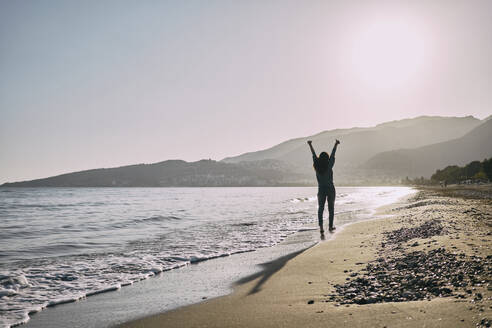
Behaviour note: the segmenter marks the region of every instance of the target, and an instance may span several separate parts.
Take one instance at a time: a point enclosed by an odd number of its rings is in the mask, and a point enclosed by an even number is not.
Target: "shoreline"
[[[224,296],[231,293],[235,281],[249,274],[253,274],[259,271],[259,263],[273,261],[287,254],[289,250],[296,251],[307,245],[319,242],[319,230],[308,225],[289,236],[279,244],[272,247],[260,248],[253,252],[236,253],[231,256],[218,257],[210,261],[202,261],[154,275],[129,286],[108,292],[99,293],[88,298],[82,298],[75,302],[60,304],[32,315],[31,319],[22,326],[29,328],[65,327],[65,321],[69,322],[72,327],[110,327],[120,323],[202,302],[212,298]],[[373,220],[379,205],[370,210],[360,210],[338,213],[341,223],[352,219],[367,220]],[[339,226],[335,234],[326,234],[327,239],[336,237],[345,227],[355,222],[350,222]],[[226,271],[212,277],[217,281],[209,285],[205,279],[211,272]],[[224,269],[227,265],[238,267],[233,270]],[[395,195],[399,198],[385,199],[389,201],[393,201],[402,197]],[[201,280],[198,284],[204,284],[200,288],[196,288],[197,282]],[[200,270],[204,270],[203,277],[199,277]],[[112,303],[120,305],[111,307]],[[181,283],[181,275],[185,281]],[[115,317],[110,313],[116,313]],[[386,202],[386,206],[391,203]]]
[[[398,244],[404,253],[410,251],[431,251],[437,249],[460,250],[467,255],[490,253],[491,240],[490,231],[482,237],[483,220],[489,220],[491,201],[462,199],[439,195],[438,191],[431,191],[423,189],[405,204],[396,203],[379,209],[374,218],[346,225],[336,233],[334,237],[298,254],[292,254],[271,264],[274,268],[265,268],[263,273],[244,278],[237,282],[232,294],[122,324],[120,328],[155,327],[276,327],[280,326],[291,327],[305,326],[312,327],[330,326],[383,327],[404,327],[421,326],[438,327],[486,325],[491,315],[489,277],[472,289],[469,295],[466,288],[456,287],[452,295],[442,297],[429,295],[424,299],[372,302],[362,298],[361,305],[346,295],[336,301],[329,298],[337,295],[336,291],[364,276],[364,268],[378,259],[396,257],[395,253],[382,247],[388,236],[383,234],[422,225],[432,216],[445,217],[443,224],[450,233],[422,238],[410,238],[413,244],[403,243]],[[475,227],[463,236],[461,228],[450,231],[460,220],[456,210],[471,207],[479,209],[481,218],[478,222],[479,228]],[[477,236],[481,237],[476,248],[466,247],[468,241],[474,241]],[[454,243],[456,235],[460,235],[460,244]],[[438,240],[430,245],[430,240]],[[409,294],[413,297],[418,294]]]
[[[157,274],[148,278],[113,291],[101,293],[69,303],[54,306],[34,314],[28,322],[20,326],[28,328],[63,328],[68,326],[73,327],[112,327],[127,321],[147,315],[152,315],[166,311],[224,296],[231,293],[233,283],[247,274],[253,274],[258,271],[257,264],[263,260],[272,261],[293,251],[312,246],[312,230],[306,230],[289,236],[281,243],[271,247],[262,248],[251,252],[236,253],[231,255],[193,263]],[[213,275],[213,279],[206,279],[214,272],[221,272]],[[142,304],[147,305],[143,309]]]

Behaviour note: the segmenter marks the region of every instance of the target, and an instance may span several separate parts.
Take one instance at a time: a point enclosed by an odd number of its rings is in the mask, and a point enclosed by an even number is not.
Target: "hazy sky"
[[[78,170],[175,159],[196,160],[204,158],[216,159],[269,147],[290,138],[304,136],[335,128],[373,125],[386,121],[422,115],[467,116],[484,117],[492,114],[492,1],[413,0],[409,1],[299,1],[189,1],[185,0],[167,1],[69,1],[0,1],[0,182],[38,178]]]

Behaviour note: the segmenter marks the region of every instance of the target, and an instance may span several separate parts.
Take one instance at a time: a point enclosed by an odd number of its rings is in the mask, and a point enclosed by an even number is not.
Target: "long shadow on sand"
[[[313,245],[298,251],[291,253],[269,262],[259,264],[263,269],[259,272],[243,278],[237,281],[236,284],[244,284],[248,282],[252,281],[260,277],[262,277],[251,290],[248,294],[249,295],[255,294],[261,290],[261,286],[275,273],[285,266],[288,261],[302,253],[315,245]]]

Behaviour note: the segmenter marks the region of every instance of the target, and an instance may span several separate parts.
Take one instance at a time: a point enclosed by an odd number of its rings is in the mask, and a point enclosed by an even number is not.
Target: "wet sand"
[[[492,200],[469,192],[465,198],[458,192],[442,191],[438,189],[425,189],[406,201],[383,209],[376,215],[378,219],[352,224],[337,232],[333,238],[306,250],[289,254],[263,265],[263,271],[238,281],[234,292],[230,295],[124,324],[119,327],[389,327],[486,327],[492,318],[492,265]]]

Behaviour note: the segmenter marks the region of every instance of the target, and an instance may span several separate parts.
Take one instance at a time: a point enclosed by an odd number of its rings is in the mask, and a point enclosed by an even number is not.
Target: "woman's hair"
[[[317,173],[321,175],[325,173],[327,171],[329,162],[329,155],[325,152],[321,152],[318,159],[314,164],[314,167]]]

